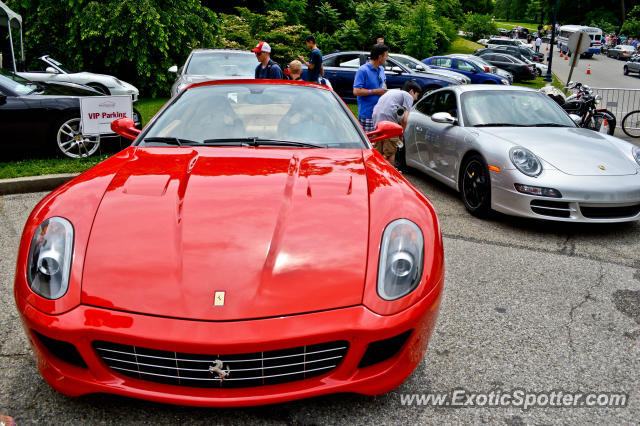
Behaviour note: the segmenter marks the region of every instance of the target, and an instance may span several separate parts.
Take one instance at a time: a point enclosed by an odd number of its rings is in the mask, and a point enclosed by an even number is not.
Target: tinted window
[[[347,55],[342,55],[338,56],[335,67],[336,66],[343,68],[359,68],[361,64],[360,63],[360,56],[357,54],[349,54]]]
[[[437,58],[432,61],[432,64],[443,67],[452,68],[452,59],[450,58]]]
[[[363,148],[364,144],[356,125],[349,117],[333,93],[327,90],[298,86],[250,84],[244,85],[227,84],[195,87],[186,91],[157,118],[145,137],[165,137],[186,139],[200,143],[208,139],[261,138],[303,142],[338,148]]]
[[[416,110],[428,116],[430,116],[438,112],[449,112],[453,117],[457,117],[457,108],[455,94],[450,91],[441,91],[424,97],[416,106]]]

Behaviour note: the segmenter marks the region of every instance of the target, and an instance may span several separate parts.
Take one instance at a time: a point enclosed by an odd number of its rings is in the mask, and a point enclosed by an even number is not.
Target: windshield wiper
[[[527,127],[527,125],[518,124],[510,123],[485,123],[481,124],[477,124],[472,127]]]
[[[187,145],[191,146],[192,145],[202,145],[195,141],[190,140],[186,139],[182,139],[175,137],[148,137],[144,139],[143,138],[143,142],[148,142],[152,143],[154,142],[166,144],[171,145],[183,146]]]
[[[271,139],[255,137],[248,137],[246,138],[230,138],[208,139],[203,141],[203,145],[214,146],[255,146],[253,147],[262,146],[291,146],[309,148],[327,148],[327,145],[320,145],[303,142]]]

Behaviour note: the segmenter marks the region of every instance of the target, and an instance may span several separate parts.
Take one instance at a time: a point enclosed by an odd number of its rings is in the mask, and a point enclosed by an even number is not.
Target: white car
[[[64,68],[61,63],[52,58],[47,55],[38,58],[46,64],[46,71],[38,71],[18,72],[17,74],[28,80],[47,83],[48,82],[68,82],[85,85],[93,88],[107,95],[131,95],[133,103],[137,101],[139,93],[138,89],[129,83],[120,80],[115,77],[108,75],[85,72],[73,72]]]

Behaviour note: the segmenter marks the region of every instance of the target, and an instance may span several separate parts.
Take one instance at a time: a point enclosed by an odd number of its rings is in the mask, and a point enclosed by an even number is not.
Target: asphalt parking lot
[[[412,424],[495,423],[512,425],[565,423],[578,424],[636,424],[640,416],[640,251],[640,223],[631,223],[602,226],[559,224],[498,216],[485,222],[469,216],[454,192],[428,178],[408,173],[407,177],[434,202],[444,233],[447,275],[439,320],[425,358],[407,382],[393,392],[376,397],[335,395],[271,406],[240,409],[207,409],[164,405],[113,396],[95,395],[72,399],[56,393],[39,376],[15,309],[12,291],[16,252],[25,218],[44,193],[13,195],[0,198],[0,277],[2,309],[0,313],[0,414],[13,416],[17,424],[37,423],[98,424]],[[448,392],[455,389],[477,392],[522,390],[533,392],[560,390],[567,392],[624,392],[630,394],[627,408],[441,408],[401,405],[402,394]]]

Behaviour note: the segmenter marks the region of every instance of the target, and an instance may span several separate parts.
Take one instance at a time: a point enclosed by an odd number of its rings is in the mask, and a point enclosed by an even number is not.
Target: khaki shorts
[[[399,137],[392,138],[374,143],[374,148],[380,152],[383,156],[383,157],[389,161],[393,160],[398,149]]]

